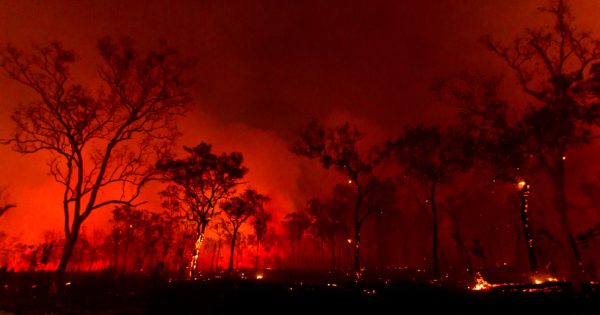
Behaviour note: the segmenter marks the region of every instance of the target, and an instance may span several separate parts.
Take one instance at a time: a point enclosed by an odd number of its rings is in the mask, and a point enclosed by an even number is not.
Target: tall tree
[[[322,200],[318,198],[312,198],[307,203],[306,213],[307,213],[310,219],[310,226],[309,231],[316,239],[320,240],[322,255],[324,256],[324,250],[325,244],[329,244],[331,252],[332,269],[335,269],[335,236],[339,233],[340,225],[344,224],[341,219],[346,209],[337,206],[340,205],[332,199]]]
[[[488,37],[485,41],[490,50],[502,59],[515,75],[523,91],[535,100],[536,104],[529,109],[522,119],[529,136],[533,139],[535,155],[552,180],[554,190],[556,209],[560,218],[561,238],[564,242],[571,279],[577,282],[581,277],[579,272],[583,267],[582,259],[570,226],[566,182],[566,164],[568,152],[574,148],[588,143],[596,137],[593,133],[592,126],[598,123],[599,109],[597,101],[590,102],[589,95],[597,95],[595,85],[584,84],[588,75],[600,58],[600,41],[591,36],[589,32],[580,30],[573,24],[569,4],[564,0],[558,0],[541,10],[552,18],[553,24],[539,29],[527,29],[524,34],[516,38],[511,45],[504,45]]]
[[[199,252],[204,238],[206,227],[215,215],[215,209],[220,201],[230,196],[235,192],[235,188],[247,172],[247,168],[243,166],[243,155],[238,152],[216,154],[212,153],[212,146],[203,142],[195,147],[183,147],[188,156],[182,159],[170,159],[162,161],[158,164],[158,169],[162,171],[165,179],[171,183],[162,194],[166,201],[172,207],[183,211],[188,220],[196,223],[196,233],[197,239],[195,245],[194,253],[190,262],[189,275],[192,279],[196,271]]]
[[[297,267],[300,254],[300,247],[301,241],[305,233],[310,226],[310,219],[304,211],[300,210],[289,213],[285,215],[285,221],[283,222],[284,228],[285,226],[287,236],[291,243],[291,247],[294,263],[294,267]]]
[[[436,126],[428,127],[420,125],[413,128],[407,128],[401,137],[391,144],[392,150],[396,153],[399,162],[407,175],[417,180],[425,189],[427,193],[427,202],[431,208],[432,218],[432,265],[434,278],[439,278],[438,245],[438,225],[439,217],[437,201],[441,186],[451,183],[456,176],[470,168],[472,144],[460,129],[450,127],[446,129]]]
[[[266,212],[260,212],[253,215],[252,225],[254,233],[255,239],[256,250],[255,267],[258,271],[259,266],[260,250],[260,246],[264,239],[268,231],[268,224],[271,219],[271,215]]]
[[[264,204],[269,198],[252,189],[248,189],[241,194],[241,195],[232,197],[221,203],[221,208],[231,224],[231,238],[230,257],[227,272],[227,276],[230,277],[233,267],[234,253],[236,241],[240,227],[249,219],[254,216],[259,217],[264,217]]]
[[[540,166],[535,156],[535,145],[528,133],[529,129],[524,121],[520,120],[518,115],[499,94],[500,78],[495,76],[487,76],[465,72],[457,77],[440,81],[436,88],[442,101],[458,109],[461,124],[474,142],[475,146],[477,167],[489,172],[492,178],[492,182],[497,184],[506,183],[518,187],[520,203],[519,210],[524,243],[527,250],[529,265],[534,278],[539,270],[532,226],[530,219],[529,198],[532,186],[540,172]]]
[[[356,126],[347,123],[332,127],[326,127],[314,120],[302,131],[300,138],[293,147],[293,152],[299,155],[318,160],[325,169],[333,168],[348,177],[348,184],[354,188],[355,196],[353,207],[354,239],[354,263],[355,275],[359,278],[362,272],[360,252],[361,240],[361,230],[364,223],[376,210],[365,206],[366,197],[376,188],[380,181],[380,177],[384,172],[373,172],[376,166],[385,165],[378,150],[374,147],[368,153],[360,152],[358,145],[363,136]]]
[[[135,204],[144,185],[156,175],[155,162],[160,159],[171,145],[177,133],[175,120],[187,110],[190,99],[186,89],[185,74],[191,63],[181,59],[175,50],[163,43],[156,49],[142,55],[134,49],[131,40],[125,39],[117,41],[107,37],[98,41],[98,50],[103,61],[99,71],[99,86],[85,87],[74,82],[70,69],[71,64],[75,61],[75,54],[58,43],[36,48],[29,54],[9,45],[0,51],[0,69],[15,81],[31,89],[38,96],[37,100],[18,107],[11,116],[17,127],[8,141],[16,151],[27,154],[45,151],[49,153],[49,172],[64,189],[62,200],[64,219],[65,246],[57,270],[57,279],[62,279],[76,244],[82,224],[94,211],[106,206]]]

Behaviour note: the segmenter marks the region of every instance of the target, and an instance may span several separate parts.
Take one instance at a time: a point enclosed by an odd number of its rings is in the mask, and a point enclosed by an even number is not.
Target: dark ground
[[[388,281],[381,279],[368,280],[360,284],[349,281],[333,281],[337,276],[310,273],[302,274],[296,273],[288,277],[286,273],[269,271],[262,280],[256,280],[254,272],[251,279],[228,280],[206,276],[196,281],[161,281],[147,277],[136,276],[116,277],[102,272],[71,275],[72,282],[65,287],[62,294],[51,297],[47,294],[51,274],[35,273],[9,273],[0,278],[0,311],[19,314],[225,314],[233,313],[256,314],[352,314],[356,313],[367,314],[544,314],[600,314],[600,288],[586,286],[582,293],[575,293],[568,284],[561,283],[550,285],[495,288],[488,291],[475,291],[431,284],[421,281]]]

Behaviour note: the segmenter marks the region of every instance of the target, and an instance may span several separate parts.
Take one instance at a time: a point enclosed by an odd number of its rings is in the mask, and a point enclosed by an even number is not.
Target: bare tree
[[[248,189],[241,194],[228,199],[221,204],[221,208],[231,224],[231,238],[230,257],[227,272],[227,276],[230,276],[233,268],[234,252],[239,229],[247,220],[254,216],[262,217],[264,213],[264,203],[268,201],[268,197],[264,196],[252,189]]]
[[[0,53],[0,67],[10,78],[36,92],[38,99],[16,109],[11,116],[17,128],[6,142],[13,145],[13,149],[21,153],[49,152],[48,168],[55,180],[64,187],[63,199],[64,227],[66,242],[57,271],[57,279],[62,279],[72,254],[83,222],[96,210],[106,206],[123,205],[134,205],[139,197],[143,186],[156,177],[155,162],[164,155],[171,145],[177,133],[175,120],[188,109],[190,99],[186,89],[185,73],[190,67],[190,62],[181,60],[176,51],[164,43],[156,50],[141,54],[134,50],[131,40],[125,39],[117,41],[107,37],[98,41],[98,49],[104,63],[98,70],[101,85],[86,88],[74,82],[69,68],[75,60],[75,54],[58,43],[36,48],[30,53],[26,53],[12,46],[5,47]]]
[[[533,139],[535,156],[550,176],[555,192],[556,208],[560,218],[561,238],[564,242],[571,279],[578,282],[581,277],[579,271],[583,271],[583,262],[570,226],[566,185],[566,162],[567,154],[571,149],[588,143],[596,137],[593,133],[592,127],[598,123],[599,111],[597,100],[597,84],[588,84],[596,81],[597,63],[600,59],[600,42],[588,32],[579,30],[573,23],[568,3],[564,0],[558,0],[540,10],[552,16],[553,24],[537,30],[529,29],[521,36],[516,38],[512,45],[503,45],[487,37],[485,41],[490,50],[502,59],[514,73],[523,91],[538,102],[523,117],[524,126],[528,129],[528,135]]]
[[[193,278],[197,265],[199,252],[204,238],[206,227],[212,219],[215,213],[215,209],[220,201],[230,196],[235,192],[235,188],[247,172],[247,168],[243,166],[243,155],[237,152],[217,154],[212,153],[212,146],[204,142],[193,148],[185,147],[188,157],[181,159],[168,159],[160,162],[158,168],[164,173],[164,179],[172,182],[162,194],[171,207],[182,209],[187,219],[196,223],[196,234],[197,238],[193,255],[190,263],[189,276]]]

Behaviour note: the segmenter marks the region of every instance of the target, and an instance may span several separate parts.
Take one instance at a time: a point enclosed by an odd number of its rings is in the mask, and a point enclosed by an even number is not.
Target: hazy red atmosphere
[[[246,155],[252,184],[265,189],[277,200],[270,206],[286,212],[304,204],[306,198],[321,191],[315,185],[325,174],[317,164],[294,156],[288,149],[297,131],[312,118],[336,122],[350,120],[364,126],[367,136],[397,135],[404,125],[422,122],[448,122],[453,110],[437,101],[430,92],[433,79],[466,69],[486,66],[497,72],[504,70],[500,61],[485,49],[479,40],[482,35],[493,34],[501,39],[511,38],[525,27],[541,23],[532,18],[545,1],[465,1],[455,2],[421,1],[417,3],[398,1],[383,1],[374,7],[369,1],[337,2],[308,1],[294,4],[275,1],[247,2],[243,1],[190,3],[185,1],[123,2],[119,1],[85,2],[56,1],[51,3],[6,2],[0,3],[0,42],[11,43],[23,48],[58,40],[77,53],[76,73],[80,81],[93,76],[98,59],[95,49],[97,39],[104,36],[129,36],[140,46],[147,47],[164,38],[184,54],[198,59],[193,76],[194,109],[189,118],[178,123],[184,135],[179,144],[192,145],[202,140],[213,143],[218,150],[238,150]],[[5,215],[0,223],[3,230],[31,240],[45,229],[59,229],[62,218],[54,184],[47,171],[43,155],[23,156],[5,146],[1,147],[4,166],[0,171],[3,184],[10,186],[13,198],[19,205],[19,210]],[[12,108],[28,99],[28,91],[2,76],[1,131],[4,136],[13,129],[9,119]],[[588,29],[600,31],[600,20],[585,13],[600,11],[600,4],[593,1],[575,1],[572,6],[578,22]],[[94,224],[103,225],[99,217]],[[330,192],[331,185],[321,190]]]
[[[196,269],[212,273],[227,270],[255,269],[262,280],[262,270],[324,270],[361,276],[376,269],[379,281],[397,270],[410,269],[409,279],[432,279],[464,288],[494,288],[486,280],[508,283],[572,282],[576,292],[581,284],[597,285],[600,260],[600,187],[598,90],[600,43],[577,72],[582,51],[574,48],[565,56],[551,50],[557,38],[545,39],[525,30],[555,31],[555,15],[538,10],[563,1],[530,0],[390,1],[10,1],[0,0],[0,138],[13,141],[0,146],[0,211],[4,202],[12,205],[0,217],[0,268],[21,271],[49,270],[86,271],[110,269],[125,272],[171,271],[167,280],[196,279]],[[147,162],[161,179],[145,184],[130,211],[150,214],[180,213],[193,220],[161,228],[175,232],[171,243],[182,250],[147,253],[147,244],[139,242],[130,219],[116,219],[113,210],[135,191],[108,184],[98,191],[99,200],[118,200],[84,215],[79,235],[87,245],[75,245],[69,266],[60,252],[65,240],[63,202],[66,187],[54,179],[50,165],[53,156],[45,149],[30,155],[15,148],[19,106],[40,100],[40,93],[16,80],[10,55],[13,46],[28,54],[55,41],[74,53],[74,63],[70,65],[68,84],[79,83],[100,103],[113,101],[139,87],[119,90],[119,80],[106,80],[107,75],[119,76],[121,38],[129,38],[139,57],[165,43],[177,50],[177,58],[195,61],[183,69],[186,87],[176,86],[163,97],[178,111],[179,101],[189,109],[152,125],[123,147],[122,162],[140,146],[140,165]],[[202,205],[188,204],[198,172],[183,178],[183,159],[203,152],[200,143],[210,144],[213,154],[241,152],[244,166],[230,171],[232,189]],[[600,2],[592,0],[569,1],[568,26],[590,31],[592,39],[600,38]],[[179,132],[169,154],[153,160],[148,140],[158,143],[176,126]],[[546,77],[540,71],[522,68],[520,63],[543,67],[545,55],[561,60],[547,62],[559,72]],[[532,48],[512,61],[508,50],[521,35]],[[583,42],[574,30],[563,46]],[[557,113],[553,104],[567,99],[570,107]],[[97,161],[89,146],[80,161]],[[264,234],[258,233],[261,215],[268,217]],[[254,214],[235,213],[250,203]],[[141,174],[134,173],[126,184],[137,184]],[[453,91],[453,83],[476,74]],[[139,231],[154,219],[139,219]],[[537,94],[527,90],[530,85],[546,89]],[[364,135],[355,144],[354,129]],[[326,207],[333,219],[320,217]],[[479,95],[479,86],[494,92]],[[486,107],[480,112],[468,111],[478,106]],[[105,62],[111,51],[114,64]],[[169,58],[157,57],[155,66]],[[126,232],[127,241],[115,238]],[[568,80],[566,89],[556,82]]]

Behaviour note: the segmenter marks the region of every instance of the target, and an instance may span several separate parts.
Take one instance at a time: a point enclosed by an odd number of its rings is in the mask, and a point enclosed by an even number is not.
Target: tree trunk
[[[194,279],[197,269],[198,260],[200,249],[204,240],[204,234],[207,223],[199,223],[199,226],[198,237],[195,243],[194,253],[190,262],[190,268],[189,277],[190,279]]]
[[[257,238],[256,253],[256,259],[255,264],[255,268],[258,272],[259,262],[259,257],[260,243]]]
[[[301,242],[302,236],[299,237],[296,243],[296,269],[300,268],[301,264]]]
[[[218,273],[220,269],[219,266],[220,258],[221,246],[221,242],[219,239],[217,250],[217,256],[215,264],[216,264],[215,269],[217,273]]]
[[[557,208],[560,220],[562,224],[562,239],[566,242],[567,258],[567,262],[569,270],[569,276],[575,287],[580,287],[582,282],[583,262],[569,224],[568,211],[568,207],[566,191],[565,168],[565,161],[562,154],[561,156],[557,158],[556,166],[555,181],[554,181],[556,193]]]
[[[360,258],[360,245],[361,239],[360,228],[360,224],[357,222],[355,222],[355,234],[354,255],[354,265],[355,275],[357,279],[360,279],[362,270],[361,271]]]
[[[213,273],[214,271],[214,267],[216,255],[217,249],[217,243],[215,243],[213,247],[213,251],[212,255],[211,260],[210,272]]]
[[[361,228],[360,211],[360,207],[362,203],[362,197],[361,192],[359,188],[357,188],[357,198],[355,203],[354,214],[354,232],[355,236],[354,253],[354,268],[356,279],[357,280],[361,279],[362,268],[361,270],[360,255],[360,251],[361,237],[360,232]]]
[[[127,271],[128,258],[129,248],[130,239],[131,239],[129,230],[128,230],[126,226],[126,238],[124,251],[123,260],[123,264],[121,272],[124,273]]]
[[[528,255],[529,264],[531,272],[535,275],[538,273],[538,265],[534,243],[529,220],[529,209],[528,200],[530,192],[530,184],[525,180],[524,185],[521,190],[520,217]]]
[[[435,279],[439,279],[439,271],[438,250],[438,227],[437,208],[435,199],[436,197],[435,193],[436,191],[436,185],[434,181],[431,190],[431,199],[432,221],[432,247],[433,275]]]
[[[232,235],[230,253],[230,257],[227,271],[226,276],[229,278],[231,274],[233,267],[234,255],[236,238],[237,236],[237,229],[238,228],[234,227]]]
[[[331,265],[332,270],[336,270],[336,260],[335,255],[336,257],[335,246],[335,237],[332,237],[330,240],[331,253],[331,257],[332,267]]]
[[[71,229],[70,234],[66,239],[62,254],[50,290],[51,293],[58,293],[61,287],[64,283],[64,277],[75,247],[78,237],[80,227],[80,223],[74,221]]]
[[[324,269],[327,269],[327,263],[325,257],[325,242],[324,237],[321,237],[320,247],[321,257],[321,262],[324,267]]]

